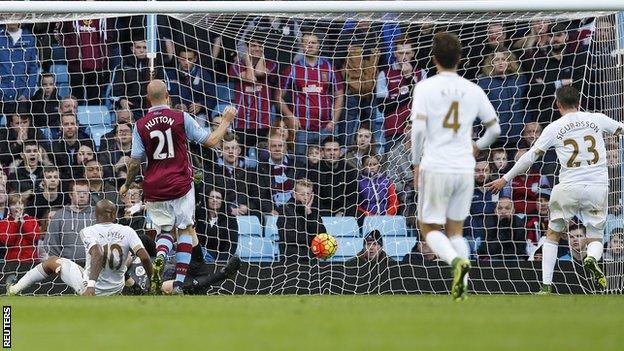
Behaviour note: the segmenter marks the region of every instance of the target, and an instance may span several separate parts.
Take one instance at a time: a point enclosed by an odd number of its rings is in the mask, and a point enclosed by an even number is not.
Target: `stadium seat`
[[[230,104],[226,103],[220,103],[216,105],[212,112],[212,118],[222,115],[226,107],[231,106]]]
[[[79,106],[78,108],[77,115],[79,124],[84,125],[92,126],[93,125],[104,125],[108,126],[112,125],[113,121],[112,115],[110,111],[106,106],[102,105],[96,105],[92,106]]]
[[[274,241],[278,241],[279,239],[279,231],[277,225],[278,216],[265,216],[265,220],[264,237]]]
[[[62,99],[63,98],[71,95],[71,89],[69,85],[66,85],[65,84],[57,86],[57,92],[58,96]]]
[[[401,216],[369,216],[365,217],[362,231],[364,236],[368,234],[371,231],[376,229],[379,230],[384,237],[391,236],[400,236],[404,237],[407,236],[407,230],[406,221],[405,217]]]
[[[70,82],[69,76],[68,69],[67,65],[61,64],[53,64],[50,69],[50,72],[54,74],[56,79],[56,82],[57,86],[65,85],[68,86]],[[62,94],[61,97],[63,97]]]
[[[230,85],[221,83],[222,84],[216,84],[216,94],[217,100],[219,104],[224,103],[228,104],[227,103],[233,100],[234,91]]]
[[[330,260],[334,262],[342,262],[354,257],[358,252],[362,250],[363,246],[363,240],[360,236],[354,237],[349,237],[341,236],[336,238],[338,246],[337,250],[333,257]]]
[[[7,126],[7,117],[4,115],[0,115],[0,126],[3,127]]]
[[[279,254],[276,243],[268,239],[253,235],[243,235],[239,234],[236,254],[244,261],[253,262],[271,262],[275,260]]]
[[[384,237],[383,239],[384,243],[383,247],[386,254],[396,260],[402,260],[405,255],[412,251],[412,249],[416,243],[416,238],[412,237],[393,237]]]
[[[101,138],[106,134],[113,130],[113,126],[101,125],[93,125],[88,127],[89,134],[91,138],[95,144],[96,149],[99,151],[101,143]]]
[[[262,228],[261,224],[259,220],[256,216],[237,216],[238,230],[239,235],[245,235],[261,237],[262,235]]]
[[[348,237],[360,237],[360,232],[357,221],[354,217],[322,217],[322,222],[328,234],[330,234],[335,237],[347,236]]]

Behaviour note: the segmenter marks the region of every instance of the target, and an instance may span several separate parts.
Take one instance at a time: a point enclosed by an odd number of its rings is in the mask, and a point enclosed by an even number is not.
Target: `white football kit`
[[[485,124],[497,120],[497,115],[485,92],[478,86],[454,73],[442,72],[437,75],[418,83],[414,90],[411,117],[414,128],[426,128],[422,160],[420,164],[419,185],[419,220],[431,224],[445,224],[447,218],[456,221],[463,221],[469,214],[474,188],[474,178],[475,160],[473,154],[472,134],[474,121],[478,118]]]
[[[80,233],[86,249],[86,267],[84,269],[75,263],[67,259],[61,259],[61,268],[68,276],[70,281],[69,285],[80,295],[84,293],[89,276],[91,261],[91,257],[89,250],[94,246],[98,244],[102,247],[103,253],[103,267],[97,280],[95,286],[96,295],[101,296],[113,295],[121,293],[125,283],[125,279],[124,275],[127,269],[126,262],[130,252],[136,253],[139,250],[144,247],[136,232],[132,228],[118,224],[112,223],[102,223],[84,228]]]
[[[587,236],[591,238],[602,238],[607,215],[608,175],[604,133],[613,134],[619,130],[624,129],[624,125],[600,113],[574,112],[565,115],[548,125],[531,149],[544,153],[551,147],[555,148],[561,168],[559,176],[559,183],[553,189],[549,205],[550,213],[550,228],[555,231],[560,232],[564,231],[569,220],[577,215],[586,227]]]

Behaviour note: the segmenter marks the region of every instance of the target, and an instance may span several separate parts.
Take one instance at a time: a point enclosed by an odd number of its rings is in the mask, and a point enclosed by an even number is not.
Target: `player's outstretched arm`
[[[132,183],[139,172],[141,164],[141,160],[137,158],[131,157],[129,162],[127,165],[127,175],[125,183],[122,186],[119,191],[119,195],[124,195],[127,191]]]
[[[151,279],[153,272],[153,265],[149,256],[147,252],[144,248],[140,248],[142,249],[137,250],[136,254],[139,258],[146,272],[146,274],[148,278],[146,281],[147,287],[146,285],[146,290],[149,291],[150,287]]]
[[[88,296],[95,296],[95,284],[98,278],[103,267],[103,256],[102,249],[101,245],[97,244],[89,248],[89,253],[91,258],[90,265],[89,279],[87,284],[87,288],[83,295]]]
[[[228,128],[236,116],[237,114],[237,109],[231,106],[225,108],[223,113],[223,117],[222,121],[216,130],[212,131],[207,139],[204,141],[203,146],[211,148],[217,145],[226,133]]]
[[[539,158],[544,152],[539,149],[535,148],[531,148],[530,150],[520,157],[513,167],[502,177],[496,180],[489,183],[485,184],[485,188],[489,190],[494,194],[499,193],[504,187],[507,183],[517,176],[526,172],[530,168],[533,163],[539,159]]]

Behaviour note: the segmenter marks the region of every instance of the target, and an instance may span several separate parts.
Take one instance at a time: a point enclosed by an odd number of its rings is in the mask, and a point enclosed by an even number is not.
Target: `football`
[[[331,258],[336,252],[338,246],[337,242],[335,238],[329,234],[325,233],[321,233],[314,237],[311,243],[311,247],[312,251],[317,258],[326,259]]]

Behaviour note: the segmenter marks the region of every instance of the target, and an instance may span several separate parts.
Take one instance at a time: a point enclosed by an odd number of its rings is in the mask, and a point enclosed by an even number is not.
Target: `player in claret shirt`
[[[144,173],[143,185],[147,214],[160,233],[157,238],[157,256],[154,263],[154,274],[152,278],[152,291],[158,291],[162,283],[161,274],[164,267],[165,258],[174,245],[173,228],[177,227],[176,266],[177,275],[174,284],[173,293],[182,295],[182,288],[191,258],[192,244],[197,241],[194,225],[195,201],[193,182],[193,177],[187,144],[188,139],[206,147],[215,147],[226,132],[228,127],[237,114],[236,109],[229,107],[225,109],[222,122],[212,133],[200,127],[192,116],[187,113],[169,108],[170,98],[163,80],[154,80],[148,84],[147,93],[152,106],[147,114],[136,123],[133,135],[131,158],[128,168],[126,182],[119,191],[122,195],[126,192],[139,170],[142,157],[147,157],[147,167]]]

